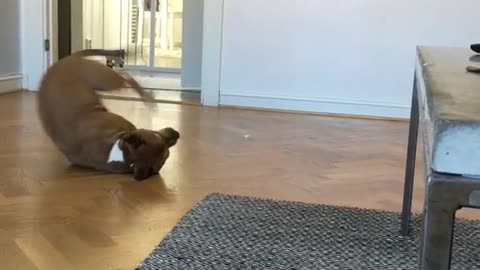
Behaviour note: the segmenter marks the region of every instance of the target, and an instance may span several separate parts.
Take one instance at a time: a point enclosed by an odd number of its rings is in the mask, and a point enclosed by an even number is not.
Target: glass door
[[[84,35],[86,48],[122,49],[126,51],[125,62],[125,68],[155,71],[179,72],[181,68],[182,46],[182,26],[183,0],[84,0]]]
[[[179,72],[181,66],[182,6],[182,0],[130,0],[133,4],[128,17],[130,21],[130,25],[128,28],[131,42],[127,48],[128,61],[127,62],[127,68],[142,67],[148,70],[157,70],[164,71]]]
[[[157,2],[160,6],[156,14],[156,22],[154,27],[155,31],[155,38],[154,51],[155,57],[153,66],[157,68],[177,69],[181,69],[182,43],[182,22],[183,0],[157,0]]]

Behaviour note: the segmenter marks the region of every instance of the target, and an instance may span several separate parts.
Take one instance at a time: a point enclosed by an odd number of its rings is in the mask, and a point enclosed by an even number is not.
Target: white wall
[[[20,4],[18,0],[2,0],[2,6],[0,10],[0,57],[1,61],[0,68],[0,76],[7,74],[17,73],[21,72],[20,43]]]
[[[407,116],[410,101],[416,45],[442,45],[467,46],[471,43],[480,41],[479,12],[480,0],[344,0],[340,1],[330,0],[225,0],[224,7],[223,44],[221,82],[221,103],[225,104],[337,113],[378,115],[400,117]]]
[[[46,0],[20,0],[20,16],[21,36],[20,41],[23,82],[23,87],[29,90],[38,90],[44,72],[48,66],[48,59],[46,51],[45,53],[44,40],[48,37],[47,24],[47,9]]]
[[[92,41],[92,48],[103,48],[103,17],[102,19],[103,11],[103,1],[99,0],[83,0],[83,19],[84,25],[83,29],[84,47],[86,48],[85,40],[88,39]]]
[[[126,49],[128,44],[127,42],[129,38],[128,35],[128,19],[129,21],[128,12],[128,6],[129,8],[128,0],[105,0],[105,30],[104,43],[105,49]]]
[[[21,65],[20,34],[21,36],[20,17],[20,3],[16,0],[3,0],[1,9],[0,10],[0,94],[10,92],[22,88]]]

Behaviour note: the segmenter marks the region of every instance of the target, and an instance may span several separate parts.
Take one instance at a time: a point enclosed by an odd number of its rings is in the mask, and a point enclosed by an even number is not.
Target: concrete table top
[[[480,74],[474,74],[466,71],[467,65],[480,66],[480,63],[472,63],[475,53],[468,48],[434,47],[417,47],[416,83],[419,101],[420,123],[424,131],[425,141],[427,162],[435,172],[456,174],[472,176],[480,176]]]

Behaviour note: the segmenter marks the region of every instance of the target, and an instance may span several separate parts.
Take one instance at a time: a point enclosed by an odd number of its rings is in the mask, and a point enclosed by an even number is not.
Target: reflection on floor
[[[201,104],[200,88],[183,88],[181,84],[181,78],[179,73],[163,73],[147,71],[122,69],[117,71],[121,73],[127,73],[135,79],[147,91],[153,95],[155,100],[159,102],[164,102],[186,104]],[[124,88],[119,90],[106,92],[99,92],[99,94],[106,98],[134,100],[140,100],[138,94],[130,88]]]
[[[190,91],[168,90],[161,90],[147,89],[146,91],[152,95],[156,101],[161,102],[183,104],[197,105],[201,104],[201,97],[199,91]],[[137,100],[141,100],[139,96],[133,89],[129,88],[121,88],[123,89],[112,91],[106,92],[98,91],[97,93],[103,97],[109,99]]]
[[[156,101],[163,102],[186,104],[201,104],[200,88],[186,88],[182,87],[181,76],[179,72],[164,72],[140,70],[134,70],[130,68],[120,68],[114,70],[117,72],[130,75],[145,89],[151,93]],[[107,92],[99,92],[99,94],[106,98],[137,100],[140,98],[136,92],[129,88],[126,88]],[[104,61],[102,58],[100,62]]]
[[[123,73],[127,73],[139,82],[142,87],[152,89],[175,90],[200,90],[198,89],[184,89],[181,84],[181,77],[179,73],[163,73],[147,71],[123,69],[124,70],[118,70],[118,72]]]
[[[155,62],[154,67],[158,68],[177,69],[181,69],[181,48],[177,49],[173,51],[166,51],[156,47],[155,52]],[[143,50],[141,47],[136,49],[132,48],[128,51],[126,59],[126,64],[134,66],[149,66],[150,60],[149,46],[143,46]]]

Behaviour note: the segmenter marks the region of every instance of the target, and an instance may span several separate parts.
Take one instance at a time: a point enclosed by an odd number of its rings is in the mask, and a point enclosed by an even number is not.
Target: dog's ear
[[[180,137],[180,133],[172,128],[168,127],[158,131],[157,133],[164,138],[168,147],[171,147],[175,145]]]
[[[145,142],[138,134],[130,133],[126,133],[121,137],[123,145],[124,144],[126,144],[131,147],[135,149],[136,149],[142,145],[146,143]]]

